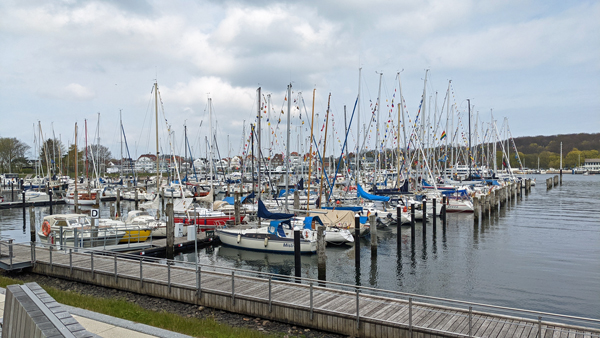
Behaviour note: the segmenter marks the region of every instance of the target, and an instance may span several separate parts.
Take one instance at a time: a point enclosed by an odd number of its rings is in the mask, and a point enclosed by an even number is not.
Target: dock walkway
[[[4,269],[11,258],[14,266],[29,263],[34,273],[42,274],[200,305],[342,334],[364,337],[568,337],[600,338],[600,320],[508,308],[370,288],[338,283],[190,263],[136,256],[127,257],[111,252],[76,252],[72,250],[55,250],[45,246],[25,244],[11,244],[11,257],[6,254],[7,248],[2,246],[0,263]]]

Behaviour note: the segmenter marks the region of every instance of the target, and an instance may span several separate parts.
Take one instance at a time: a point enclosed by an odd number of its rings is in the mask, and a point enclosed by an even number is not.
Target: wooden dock
[[[2,244],[0,255],[0,265],[7,270],[9,264],[23,266],[28,265],[36,273],[194,304],[341,334],[362,337],[575,337],[600,338],[600,320],[513,309],[369,288],[331,282],[311,280],[236,269],[136,256],[126,258],[111,252],[92,252],[58,251],[45,247],[27,244]]]

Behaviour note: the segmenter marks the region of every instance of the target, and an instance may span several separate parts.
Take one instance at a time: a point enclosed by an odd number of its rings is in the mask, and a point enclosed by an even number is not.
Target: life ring
[[[305,239],[308,239],[310,234],[310,231],[307,229],[306,228],[303,232],[303,235]]]
[[[44,221],[42,224],[42,234],[43,232],[44,236],[48,236],[50,234],[51,230],[51,229],[50,225],[48,221]]]

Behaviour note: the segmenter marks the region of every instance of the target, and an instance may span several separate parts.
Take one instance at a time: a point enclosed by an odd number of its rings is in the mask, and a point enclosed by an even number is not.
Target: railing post
[[[232,281],[231,279],[232,283],[232,305],[236,306],[235,305],[235,286],[234,271],[232,271]]]
[[[412,336],[412,330],[413,332],[412,323],[412,297],[409,297],[409,331],[411,338]]]
[[[140,289],[144,288],[143,287],[143,257],[141,257],[140,262]]]
[[[70,274],[72,277],[72,272],[73,268],[72,263],[72,250],[73,249],[69,248],[69,260]]]
[[[357,330],[359,329],[360,325],[359,317],[360,319],[359,310],[359,290],[357,287],[356,292],[356,326]]]
[[[115,283],[117,283],[118,282],[117,277],[117,256],[115,253],[114,258],[114,269]]]
[[[167,262],[168,282],[168,292],[171,293],[171,270],[170,268],[171,264],[168,260]]]
[[[269,305],[269,313],[273,312],[272,311],[272,277],[271,275],[269,276],[268,287]]]
[[[9,252],[10,264],[10,268],[12,271],[13,263],[13,241],[11,238],[9,241]]]
[[[312,322],[313,318],[313,284],[311,281],[310,286],[310,319]]]
[[[196,279],[197,295],[198,298],[201,298],[201,266],[197,265],[198,268],[197,269]]]
[[[471,337],[472,337],[472,306],[469,306],[468,324],[468,336]]]
[[[94,253],[92,250],[90,253],[90,267],[92,279],[94,279]]]
[[[50,246],[49,251],[49,256],[51,271],[53,271],[53,261],[52,256],[53,246]]]
[[[542,318],[540,315],[538,318],[538,337],[542,338],[543,337],[542,332]]]
[[[78,234],[78,229],[76,228],[74,228],[74,242],[73,247],[78,247],[79,242],[78,237],[79,239]],[[62,227],[61,228],[62,230]],[[61,244],[62,246],[62,243]]]

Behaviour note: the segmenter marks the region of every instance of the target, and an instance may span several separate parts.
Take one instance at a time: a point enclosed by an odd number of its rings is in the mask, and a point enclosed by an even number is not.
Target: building
[[[584,166],[582,167],[586,170],[591,171],[600,171],[600,159],[598,158],[596,159],[585,159]]]

